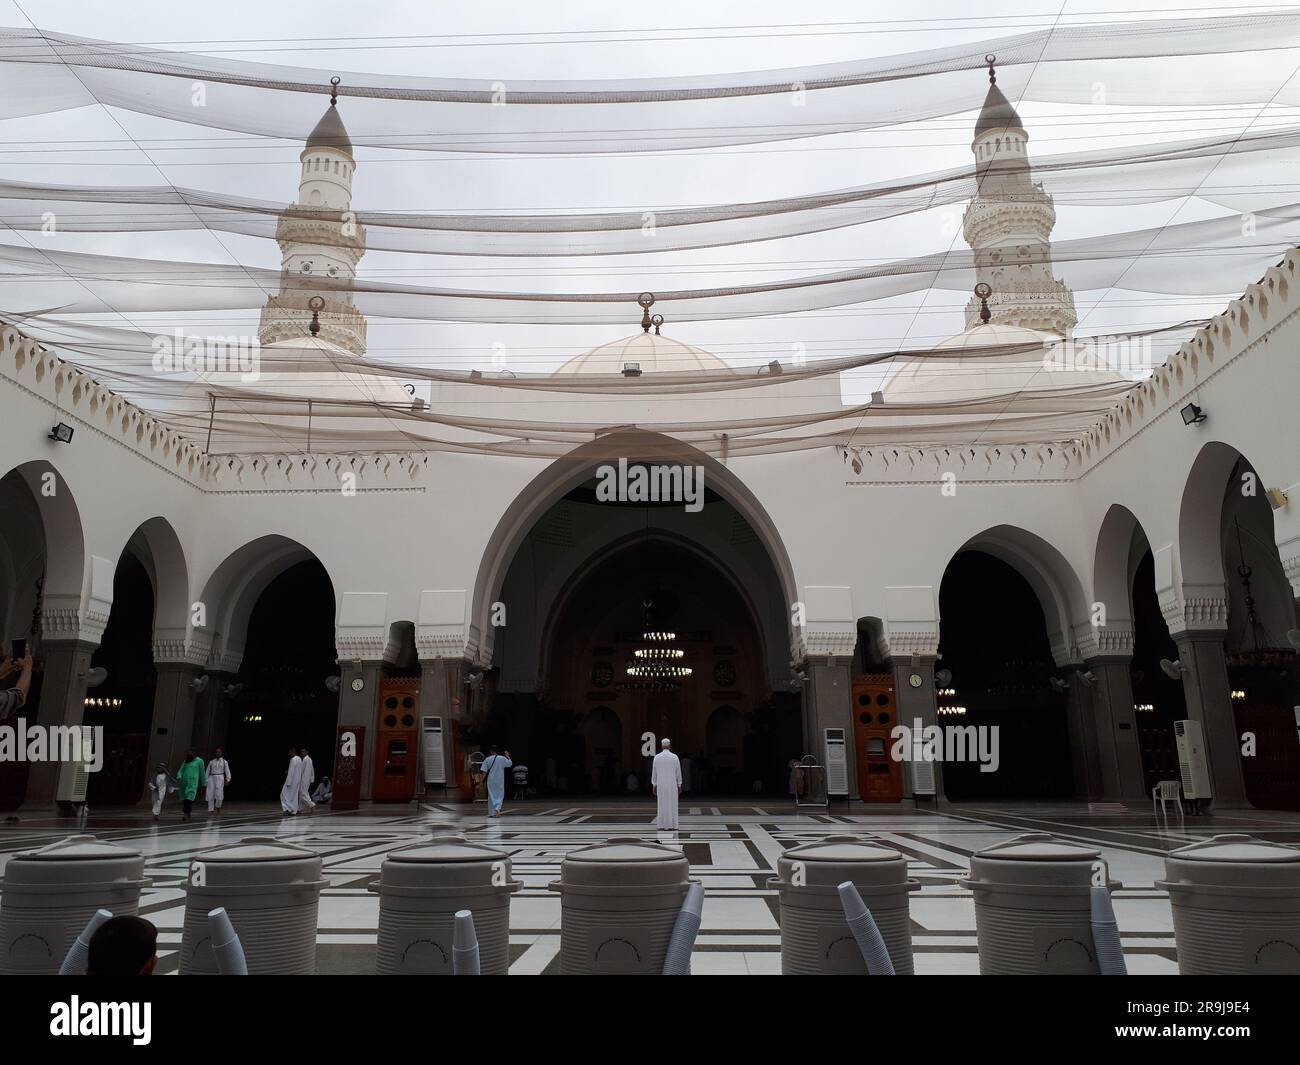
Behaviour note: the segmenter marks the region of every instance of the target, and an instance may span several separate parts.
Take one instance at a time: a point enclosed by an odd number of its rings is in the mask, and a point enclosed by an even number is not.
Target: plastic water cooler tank
[[[920,883],[907,877],[907,861],[901,853],[874,840],[850,835],[835,835],[785,851],[778,861],[778,876],[767,883],[779,891],[782,975],[866,974],[868,968],[845,918],[837,888],[845,880],[854,882],[878,927],[897,975],[914,973],[909,912],[909,892],[919,889]]]
[[[321,857],[312,850],[269,837],[253,837],[196,854],[189,867],[186,884],[187,895],[180,964],[181,974],[217,974],[207,913],[224,906],[243,947],[250,975],[275,974],[311,975],[315,972],[319,895],[323,886]]]
[[[690,883],[688,862],[680,849],[631,837],[616,837],[602,844],[571,851],[562,859],[560,880],[551,882],[550,888],[561,892],[561,969],[565,975],[618,974],[661,974],[674,924]]]
[[[980,972],[984,975],[1010,975],[1099,974],[1092,934],[1090,888],[1101,852],[1042,833],[1028,833],[973,854],[969,876],[959,882],[974,893]],[[1122,885],[1108,880],[1111,890]]]
[[[144,857],[139,851],[96,839],[89,835],[77,835],[35,850],[17,853],[7,862],[0,900],[0,975],[56,974],[73,942],[98,908],[107,909],[116,916],[137,914],[141,889],[148,884],[144,877]]]
[[[451,974],[454,914],[463,909],[471,910],[479,949],[481,975],[505,975],[508,969],[510,897],[523,883],[512,879],[508,853],[455,835],[446,835],[391,851],[381,866],[380,881],[370,889],[380,895],[376,972],[380,974]]]
[[[1166,855],[1166,879],[1156,883],[1170,895],[1180,971],[1182,975],[1255,974],[1300,975],[1300,849],[1264,841],[1243,834],[1224,834],[1187,846]]]

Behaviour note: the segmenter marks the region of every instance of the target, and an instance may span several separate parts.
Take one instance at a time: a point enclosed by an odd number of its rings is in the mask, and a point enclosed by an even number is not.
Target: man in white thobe
[[[290,747],[289,752],[291,756],[285,782],[280,795],[283,812],[288,815],[294,815],[298,813],[302,768],[302,761],[295,748]]]
[[[316,805],[311,796],[311,788],[315,782],[314,765],[308,751],[304,746],[301,751],[302,766],[301,773],[299,799],[300,807],[310,812],[314,809]]]
[[[671,741],[665,737],[661,742],[661,750],[653,760],[651,778],[652,789],[657,799],[656,828],[661,829],[678,829],[678,798],[682,783],[680,759],[670,750]]]
[[[229,766],[223,754],[223,749],[219,747],[215,752],[214,756],[206,765],[206,791],[209,813],[215,812],[220,813],[224,798],[224,788],[231,778]]]

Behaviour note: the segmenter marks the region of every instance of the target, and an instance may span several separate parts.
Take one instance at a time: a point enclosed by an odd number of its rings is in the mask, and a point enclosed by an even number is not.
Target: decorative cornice
[[[152,641],[154,665],[184,665],[202,668],[208,664],[211,651],[211,638],[205,634],[197,632],[191,637],[182,631],[174,631],[167,633],[155,633]]]
[[[1159,598],[1161,611],[1171,636],[1194,632],[1226,632],[1229,602],[1220,585],[1185,586],[1181,589],[1169,589],[1162,591]]]
[[[853,470],[856,479],[844,482],[851,487],[879,483],[902,484],[939,484],[945,474],[954,474],[962,485],[1024,483],[1071,483],[1080,470],[1079,452],[1072,443],[941,446],[924,447],[836,445],[841,461]]]
[[[886,654],[882,657],[899,658],[906,658],[914,656],[931,657],[938,655],[939,631],[937,622],[935,625],[912,629],[899,629],[889,628],[882,642]]]
[[[1098,658],[1128,658],[1132,655],[1134,640],[1134,632],[1131,623],[1123,622],[1104,626],[1096,626],[1086,623],[1075,626],[1075,641],[1080,655],[1084,661],[1091,661]]]
[[[852,622],[811,622],[804,626],[795,643],[796,659],[807,657],[852,657],[857,641],[857,625]]]
[[[108,610],[84,609],[47,602],[41,608],[41,641],[46,644],[77,642],[96,645],[101,643],[108,620]]]
[[[360,632],[350,633],[339,631],[335,638],[337,659],[341,662],[355,661],[370,662],[382,661],[387,641],[386,633],[366,633]]]

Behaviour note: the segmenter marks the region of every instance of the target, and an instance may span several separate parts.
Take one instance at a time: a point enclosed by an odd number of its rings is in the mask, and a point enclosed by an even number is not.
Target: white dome
[[[905,360],[883,388],[885,403],[952,403],[1018,393],[1075,388],[1124,382],[1128,379],[1097,357],[1094,348],[1047,332],[1001,323],[980,323],[935,346],[935,353],[951,353],[956,357],[946,358],[941,355]]]
[[[716,372],[732,369],[724,361],[711,353],[665,336],[645,333],[638,334],[599,346],[564,363],[555,373],[568,375],[587,374],[621,374],[626,364],[637,363],[643,373],[666,372],[684,372],[704,370]]]

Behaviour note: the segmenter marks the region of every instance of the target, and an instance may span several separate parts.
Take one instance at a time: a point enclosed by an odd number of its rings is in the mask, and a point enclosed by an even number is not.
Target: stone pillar
[[[455,797],[457,785],[457,762],[462,752],[458,751],[456,735],[458,724],[461,719],[460,690],[466,664],[463,659],[437,659],[421,660],[421,681],[419,711],[421,717],[434,716],[441,718],[443,731],[443,763],[448,798]],[[421,734],[421,782],[423,782],[423,738]]]
[[[1107,799],[1147,800],[1149,796],[1146,789],[1136,719],[1129,657],[1092,658],[1086,665],[1095,677],[1091,688],[1092,731],[1096,739],[1100,777],[1100,795]]]
[[[225,747],[229,723],[230,703],[225,693],[226,687],[234,682],[235,673],[208,669],[209,682],[205,690],[199,694],[195,702],[192,744],[205,759],[210,759],[217,747]]]
[[[899,725],[914,729],[916,720],[920,720],[922,729],[939,724],[937,709],[937,694],[934,676],[937,656],[932,653],[907,656],[895,655],[890,661],[894,681]],[[936,801],[944,796],[942,760],[931,763],[933,768],[935,792],[933,796],[915,793],[916,763],[905,763],[904,770],[908,783],[906,790],[920,802]],[[921,686],[913,686],[911,679],[913,675],[921,677]]]
[[[53,641],[47,638],[43,643],[44,673],[34,723],[44,728],[82,725],[87,688],[86,675],[99,641],[79,639]],[[23,806],[24,810],[46,810],[56,805],[56,796],[62,765],[56,762],[45,761],[33,763],[30,768]],[[31,724],[33,720],[29,713],[27,720]]]
[[[1180,631],[1172,634],[1179,651],[1179,660],[1185,668],[1183,682],[1188,716],[1201,722],[1210,759],[1210,767],[1216,800],[1230,805],[1244,805],[1246,801],[1243,773],[1240,758],[1240,739],[1231,702],[1231,690],[1221,629],[1209,631]]]
[[[343,661],[337,722],[340,727],[362,727],[365,731],[362,753],[362,779],[360,800],[370,800],[372,793],[378,714],[378,690],[383,664],[381,659],[355,661]],[[354,682],[359,679],[362,683],[361,690],[355,690]]]
[[[805,745],[819,764],[825,763],[825,741],[824,730],[828,728],[841,728],[845,729],[847,788],[850,798],[858,798],[855,739],[852,698],[851,658],[828,657],[806,658],[806,677],[804,692]]]
[[[147,765],[150,769],[162,761],[173,774],[193,742],[197,694],[192,689],[191,682],[203,673],[202,667],[188,662],[164,662],[155,662],[156,680]],[[147,790],[141,802],[149,801]]]
[[[1095,724],[1092,718],[1092,701],[1083,682],[1075,669],[1065,670],[1069,685],[1066,705],[1067,729],[1071,767],[1073,798],[1080,800],[1100,798],[1105,794]]]

